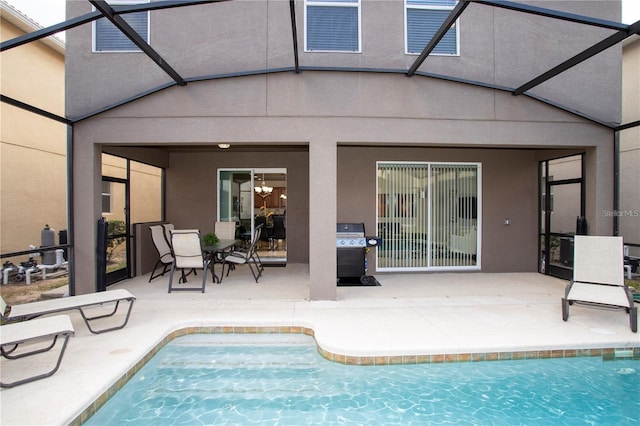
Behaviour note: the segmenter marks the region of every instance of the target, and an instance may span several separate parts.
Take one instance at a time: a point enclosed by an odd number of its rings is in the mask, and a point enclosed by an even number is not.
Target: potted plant
[[[204,234],[203,241],[204,245],[211,246],[209,245],[214,245],[219,242],[219,238],[217,237],[215,233],[211,232],[205,235]]]

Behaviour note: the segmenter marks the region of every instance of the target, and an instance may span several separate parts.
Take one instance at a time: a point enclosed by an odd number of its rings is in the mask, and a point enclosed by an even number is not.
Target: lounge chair
[[[59,338],[64,338],[55,366],[47,372],[8,382],[0,381],[0,387],[9,388],[51,376],[57,371],[60,365],[70,336],[74,335],[74,329],[68,315],[59,315],[35,320],[3,325],[0,329],[0,350],[3,357],[10,360],[14,360],[46,352],[54,348]],[[42,346],[41,341],[52,342],[47,346]],[[29,349],[23,351],[22,345],[26,345]]]
[[[624,309],[629,315],[631,331],[637,332],[637,311],[630,291],[624,282],[623,259],[623,237],[587,236],[576,235],[574,242],[574,274],[573,279],[566,287],[565,296],[562,300],[562,319],[567,322],[569,315],[569,306],[575,304],[582,304],[598,307]]]
[[[40,301],[10,306],[10,312],[5,314],[7,305],[4,300],[0,298],[1,302],[2,316],[2,321],[16,321],[29,320],[44,315],[73,310],[78,310],[91,333],[98,334],[114,330],[121,329],[125,327],[129,319],[133,304],[136,298],[128,291],[124,289],[119,289],[107,291]],[[115,315],[118,310],[120,303],[125,301],[129,303],[129,307],[123,322],[119,325],[98,330],[91,327],[91,321],[107,318]],[[91,316],[87,316],[87,310],[105,305],[106,304],[114,304],[113,312]]]
[[[224,268],[227,264],[227,277],[231,268],[231,267],[237,264],[247,264],[256,282],[257,283],[264,269],[256,250],[257,250],[257,246],[264,224],[260,224],[255,228],[250,247],[248,249],[236,250],[224,256],[222,268],[222,275],[224,275]]]
[[[171,240],[166,237],[167,230],[172,228],[172,224],[168,227],[161,225],[148,226],[151,232],[152,240],[158,252],[159,258],[155,265],[149,278],[149,282],[155,278],[162,276],[167,272],[168,272],[173,261],[173,257],[171,253],[171,248],[169,242]],[[163,268],[161,272],[155,275],[154,274],[156,270],[160,265]]]
[[[172,252],[174,260],[171,267],[169,282],[168,292],[177,291],[198,291],[205,292],[205,287],[208,267],[211,260],[203,256],[199,230],[171,230],[172,246]],[[203,269],[202,283],[200,287],[173,287],[173,277],[175,269],[182,269],[182,276],[179,280],[179,284],[186,282],[186,276],[183,271],[186,269],[194,271],[197,269]],[[213,277],[214,282],[216,277]]]

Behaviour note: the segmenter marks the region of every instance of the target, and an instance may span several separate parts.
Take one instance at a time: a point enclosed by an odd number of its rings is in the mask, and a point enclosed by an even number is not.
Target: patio
[[[110,288],[126,288],[137,296],[130,321],[125,329],[100,335],[91,335],[77,312],[70,313],[77,334],[70,341],[59,371],[51,377],[40,381],[0,391],[2,406],[0,421],[3,425],[28,424],[69,424],[171,333],[189,327],[220,327],[220,331],[254,332],[254,327],[275,331],[312,330],[318,344],[326,355],[339,361],[357,364],[374,356],[376,362],[457,361],[458,357],[486,353],[487,359],[576,355],[575,349],[636,348],[635,355],[640,355],[640,338],[630,330],[628,316],[623,312],[573,306],[568,323],[562,322],[560,299],[564,293],[566,281],[535,273],[462,273],[377,275],[380,287],[338,287],[338,301],[308,301],[309,277],[308,264],[290,264],[283,268],[267,268],[258,285],[254,282],[246,266],[241,266],[217,285],[208,279],[206,293],[191,292],[167,293],[168,275],[147,283],[148,275],[125,281]],[[33,360],[21,367],[33,368]]]

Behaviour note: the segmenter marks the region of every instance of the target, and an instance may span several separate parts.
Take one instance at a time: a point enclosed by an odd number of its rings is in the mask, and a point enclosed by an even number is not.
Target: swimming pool
[[[148,425],[206,424],[261,425],[343,424],[374,425],[447,424],[541,425],[578,424],[637,424],[640,420],[640,361],[626,360],[605,361],[597,357],[567,358],[537,360],[377,366],[348,366],[327,361],[319,355],[313,337],[291,334],[206,334],[179,337],[167,344],[115,395],[87,421],[87,425],[125,424]]]

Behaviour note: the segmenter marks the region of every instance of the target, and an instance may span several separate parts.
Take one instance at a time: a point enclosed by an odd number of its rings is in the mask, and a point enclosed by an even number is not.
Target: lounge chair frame
[[[624,309],[629,315],[629,321],[632,332],[637,333],[637,310],[630,289],[624,282],[622,237],[590,236],[575,236],[574,245],[574,276],[565,289],[565,295],[561,300],[563,321],[567,321],[569,317],[569,307],[574,304],[601,308],[616,309]]]
[[[74,335],[74,329],[68,315],[60,315],[51,317],[42,318],[30,321],[4,325],[1,327],[0,340],[0,352],[3,357],[10,360],[14,360],[46,352],[54,348],[58,342],[58,338],[64,338],[55,364],[53,368],[46,372],[10,382],[4,382],[0,381],[0,387],[5,388],[11,388],[23,384],[49,377],[58,370],[65,352],[69,338]],[[34,349],[24,352],[18,350],[22,344],[26,344],[35,343],[41,340],[49,340],[52,342],[47,346]]]
[[[128,291],[124,289],[116,289],[107,291],[40,301],[11,306],[10,313],[4,316],[4,311],[6,304],[2,299],[2,320],[13,321],[29,320],[44,315],[63,312],[73,310],[79,311],[90,332],[94,334],[99,334],[124,328],[127,324],[132,310],[133,304],[136,298]],[[118,312],[121,302],[129,302],[129,306],[125,317],[122,323],[116,326],[98,329],[91,326],[91,321],[102,319],[114,316]],[[111,303],[115,304],[112,312],[93,316],[89,316],[86,311],[87,308],[93,308],[106,305]]]

